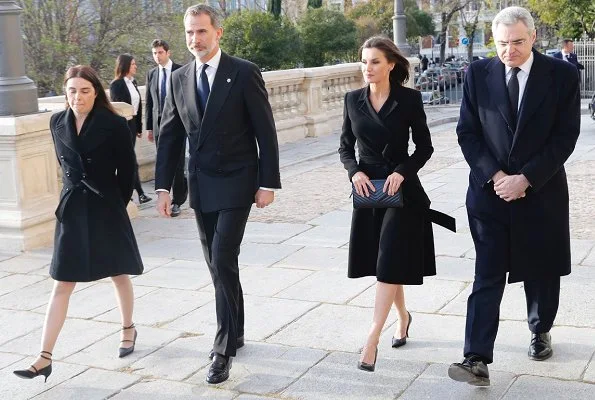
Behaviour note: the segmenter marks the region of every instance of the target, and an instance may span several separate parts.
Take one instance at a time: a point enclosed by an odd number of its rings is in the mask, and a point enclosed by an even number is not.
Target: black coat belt
[[[99,197],[104,198],[103,193],[98,189],[96,187],[93,182],[86,179],[81,179],[80,181],[76,182],[69,180],[64,181],[66,193],[62,196],[55,212],[58,221],[62,222],[63,215],[67,204],[73,192],[77,190],[86,188]]]

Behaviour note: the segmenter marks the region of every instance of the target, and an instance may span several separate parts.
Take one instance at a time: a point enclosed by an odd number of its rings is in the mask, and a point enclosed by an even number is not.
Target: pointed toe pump
[[[30,379],[34,378],[38,376],[45,376],[45,382],[47,382],[47,378],[51,375],[52,371],[52,353],[45,351],[40,352],[40,357],[50,361],[50,364],[44,368],[38,369],[32,364],[29,369],[23,370],[16,370],[12,372],[20,378],[25,379]]]
[[[375,365],[377,360],[378,348],[376,347],[375,353],[374,362],[370,364],[362,361],[358,361],[357,366],[358,369],[370,372],[374,372],[375,370]]]
[[[132,343],[132,346],[128,347],[120,347],[119,350],[119,358],[122,358],[131,354],[134,350],[137,337],[137,333],[138,333],[135,327],[134,323],[127,327],[123,327],[122,330],[133,329],[135,330],[134,336],[133,340],[123,340],[119,343]]]
[[[411,324],[412,320],[412,317],[408,310],[408,322],[406,330],[406,334],[405,337],[401,338],[395,338],[393,335],[392,342],[392,346],[393,348],[397,348],[402,346],[406,344],[406,340],[409,336],[408,331],[409,333],[409,328]]]

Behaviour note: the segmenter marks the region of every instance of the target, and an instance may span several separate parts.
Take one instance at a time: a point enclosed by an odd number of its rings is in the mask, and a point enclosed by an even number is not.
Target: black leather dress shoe
[[[450,365],[448,372],[449,377],[455,381],[464,382],[474,386],[489,386],[490,383],[488,367],[478,355],[472,355],[467,357],[460,363],[454,363]]]
[[[529,348],[528,355],[531,360],[540,361],[546,360],[552,356],[553,350],[551,344],[551,336],[549,332],[543,333],[533,333],[531,341]]]
[[[244,346],[244,336],[240,336],[242,337],[238,337],[237,342],[236,348],[238,349]],[[209,353],[209,359],[213,360],[215,353],[213,349],[212,349]]]
[[[171,213],[171,217],[176,217],[180,215],[181,213],[181,209],[179,205],[175,204],[172,205]]]
[[[226,381],[229,377],[229,371],[231,368],[232,362],[232,358],[215,353],[213,360],[206,377],[206,382],[213,384],[217,384]]]
[[[151,198],[144,194],[140,194],[139,197],[139,203],[142,204],[146,203],[152,200]]]

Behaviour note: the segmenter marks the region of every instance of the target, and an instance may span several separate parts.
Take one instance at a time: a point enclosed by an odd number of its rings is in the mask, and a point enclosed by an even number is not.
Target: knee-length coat
[[[77,135],[73,112],[69,109],[53,115],[50,122],[50,128],[58,160],[62,170],[63,185],[56,213],[57,221],[55,233],[54,250],[50,271],[52,278],[62,281],[85,282],[123,274],[140,274],[144,269],[132,227],[125,207],[132,196],[135,157],[128,127],[125,119],[102,107],[95,107],[84,122],[81,132]]]

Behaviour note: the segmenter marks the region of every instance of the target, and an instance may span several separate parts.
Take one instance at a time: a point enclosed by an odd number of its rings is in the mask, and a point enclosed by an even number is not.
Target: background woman
[[[55,281],[48,305],[42,335],[40,354],[29,369],[14,371],[17,376],[27,379],[42,375],[46,378],[52,373],[51,357],[56,341],[66,318],[69,300],[77,282],[90,282],[110,276],[114,285],[122,323],[120,358],[133,352],[137,334],[132,319],[134,299],[133,289],[128,274],[141,274],[143,270],[142,262],[126,208],[131,195],[134,173],[134,151],[125,119],[115,114],[95,71],[88,66],[74,66],[67,71],[64,82],[67,99],[66,110],[52,115],[50,122],[50,128],[58,160],[62,170],[63,186],[56,214],[57,219],[53,256],[50,267],[50,275]]]
[[[114,75],[114,79],[110,85],[110,97],[113,102],[124,102],[133,105],[133,118],[128,121],[133,147],[134,148],[136,142],[136,138],[142,138],[142,112],[141,97],[137,87],[136,79],[134,79],[137,69],[135,60],[130,54],[122,54],[117,57]],[[152,199],[144,193],[140,181],[138,171],[138,164],[136,161],[136,155],[134,155],[135,167],[134,188],[137,192],[140,204],[148,202]]]
[[[392,304],[394,304],[398,315],[397,327],[392,342],[392,347],[399,347],[405,344],[412,318],[405,306],[403,284],[423,284],[423,276],[435,274],[433,238],[431,223],[426,217],[430,202],[416,174],[431,157],[433,150],[420,92],[402,86],[409,78],[409,64],[390,39],[382,37],[372,37],[365,42],[360,50],[362,70],[367,87],[347,93],[345,100],[344,120],[339,149],[340,158],[358,194],[367,196],[374,188],[369,179],[387,179],[383,190],[393,196],[401,187],[404,200],[404,208],[372,209],[353,209],[349,253],[348,277],[353,278],[368,276],[377,276],[375,304],[373,319],[366,342],[362,350],[358,368],[374,372],[378,342]],[[415,150],[409,157],[408,150],[410,127]],[[355,155],[356,142],[358,147],[359,162]]]

